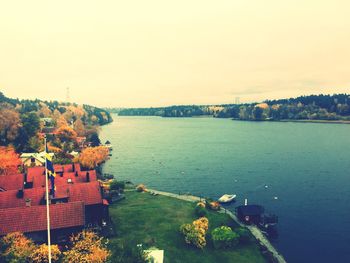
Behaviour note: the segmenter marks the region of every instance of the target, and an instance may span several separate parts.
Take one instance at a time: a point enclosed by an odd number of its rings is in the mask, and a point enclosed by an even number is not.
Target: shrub
[[[185,241],[187,244],[191,244],[199,248],[204,248],[206,245],[206,241],[205,236],[208,229],[208,219],[204,217],[203,217],[196,220],[191,223],[193,224],[184,224],[180,227],[180,231],[185,237]]]
[[[8,234],[1,239],[1,243],[0,260],[2,262],[8,262],[25,263],[35,248],[35,245],[32,240],[31,240],[26,237],[21,233],[17,232],[12,233]]]
[[[195,207],[195,213],[198,217],[202,217],[206,216],[207,212],[206,208],[198,205]]]
[[[48,255],[48,245],[44,244],[42,244],[34,249],[29,258],[30,258],[30,262],[36,262],[47,263],[49,262]],[[59,262],[61,254],[61,251],[60,251],[58,246],[56,245],[51,245],[51,258],[52,262]]]
[[[216,211],[220,209],[220,205],[219,202],[213,201],[215,202],[211,202],[209,203],[210,209],[211,209]]]
[[[146,189],[145,185],[141,184],[137,186],[136,189],[138,192],[144,192]]]
[[[112,174],[103,174],[103,179],[108,179],[106,180],[114,179],[114,175]]]
[[[125,187],[125,182],[121,181],[113,180],[110,184],[110,190],[117,190],[124,189]]]
[[[205,208],[206,206],[204,202],[202,201],[200,202],[198,202],[197,205],[198,206]]]
[[[70,249],[64,252],[63,253],[63,263],[80,262],[94,262],[99,263],[106,262],[111,252],[107,249],[106,244],[103,239],[93,232],[84,230],[77,234],[70,237]]]
[[[244,244],[246,244],[250,242],[252,238],[250,233],[248,229],[241,227],[240,227],[235,230],[235,231],[239,236],[239,241]]]
[[[233,247],[237,245],[239,241],[239,235],[233,231],[230,227],[224,226],[220,226],[222,227],[215,228],[212,232],[212,237],[213,243],[215,248],[224,248]]]

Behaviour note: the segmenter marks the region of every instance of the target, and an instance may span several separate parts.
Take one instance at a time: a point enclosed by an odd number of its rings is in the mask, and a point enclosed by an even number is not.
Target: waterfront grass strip
[[[126,199],[110,206],[110,214],[112,218],[116,232],[116,236],[110,239],[110,248],[115,255],[115,263],[122,258],[122,262],[132,262],[132,256],[127,253],[120,255],[120,248],[134,247],[138,244],[142,244],[145,249],[152,247],[156,247],[164,250],[165,256],[164,262],[182,262],[240,262],[244,263],[253,262],[266,262],[260,251],[258,246],[255,242],[245,245],[239,245],[238,247],[226,250],[218,250],[214,249],[209,237],[207,237],[208,245],[202,250],[192,247],[186,244],[182,236],[179,232],[180,225],[184,223],[189,223],[196,219],[194,212],[195,203],[188,202],[161,195],[154,196],[147,193],[127,192]],[[215,228],[222,225],[227,225],[234,228],[238,226],[228,215],[209,211],[207,216],[209,220],[209,233]]]

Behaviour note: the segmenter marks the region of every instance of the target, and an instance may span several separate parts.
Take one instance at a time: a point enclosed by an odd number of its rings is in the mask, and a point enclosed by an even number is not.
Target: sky
[[[66,101],[68,86],[70,101],[108,107],[143,107],[188,104],[214,104],[233,103],[238,96],[240,103],[313,94],[350,93],[350,1],[324,0],[181,0],[99,1],[95,0],[25,1],[0,1],[0,90],[9,97]]]

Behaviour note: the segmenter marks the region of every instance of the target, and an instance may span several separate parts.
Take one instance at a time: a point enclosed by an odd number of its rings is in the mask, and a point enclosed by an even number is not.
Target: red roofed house
[[[51,230],[52,240],[58,242],[63,240],[69,236],[72,232],[79,231],[85,227],[97,227],[109,219],[108,208],[108,202],[102,198],[102,190],[97,178],[95,170],[86,171],[82,171],[79,164],[71,164],[67,165],[55,165],[55,194],[50,197],[50,210]],[[29,167],[25,175],[13,175],[0,177],[0,236],[5,235],[10,232],[19,231],[25,233],[36,241],[44,241],[46,238],[46,222],[45,171],[45,167]]]
[[[24,178],[23,174],[18,174],[14,175],[0,176],[0,192],[6,191],[9,190],[15,190],[23,188],[24,184]]]

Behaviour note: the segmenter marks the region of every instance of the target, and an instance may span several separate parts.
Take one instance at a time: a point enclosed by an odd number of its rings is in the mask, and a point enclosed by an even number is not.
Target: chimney
[[[22,189],[18,190],[18,191],[16,195],[16,197],[20,199],[24,197],[24,193],[23,189]]]
[[[86,181],[89,182],[90,182],[90,176],[88,171],[86,174]]]
[[[72,172],[75,172],[75,165],[76,164],[72,163]]]
[[[76,178],[78,175],[78,171],[76,171],[75,174]]]
[[[24,201],[26,202],[26,207],[31,207],[31,200],[32,199],[28,198]]]
[[[245,199],[245,204],[243,205],[247,206],[248,204],[248,199]]]

